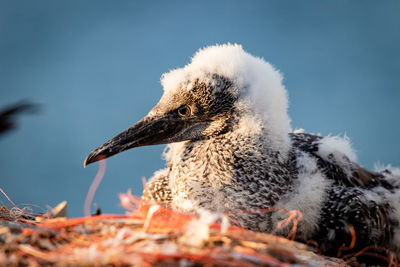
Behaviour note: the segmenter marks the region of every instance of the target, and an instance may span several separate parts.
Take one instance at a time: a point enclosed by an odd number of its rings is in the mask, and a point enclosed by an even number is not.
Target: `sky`
[[[306,132],[349,136],[358,155],[358,163],[370,169],[377,163],[400,166],[400,87],[400,15],[400,1],[318,1],[292,1],[286,0],[248,1],[61,1],[0,0],[0,108],[24,99],[41,105],[40,113],[19,116],[19,129],[0,137],[0,186],[16,204],[22,207],[28,205],[38,211],[44,211],[64,200],[68,200],[69,216],[82,216],[85,197],[98,168],[98,163],[83,168],[83,160],[94,149],[143,117],[156,104],[162,93],[160,78],[163,73],[187,64],[196,50],[205,46],[230,42],[242,44],[245,50],[270,62],[283,73],[290,103],[289,113],[293,128],[303,128]],[[133,149],[108,159],[105,175],[93,199],[105,213],[124,213],[119,204],[118,194],[130,188],[135,195],[142,195],[142,177],[150,178],[155,171],[166,166],[161,156],[164,146],[151,146]],[[8,200],[0,195],[0,204],[9,205]]]

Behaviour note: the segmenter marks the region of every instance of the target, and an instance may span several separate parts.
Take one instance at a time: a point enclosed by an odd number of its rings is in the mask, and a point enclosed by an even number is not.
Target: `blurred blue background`
[[[352,140],[362,165],[371,169],[376,161],[400,166],[400,72],[400,1],[394,1],[140,1],[2,1],[0,3],[0,107],[24,99],[44,105],[39,115],[24,115],[19,118],[20,127],[11,133],[0,137],[0,185],[17,204],[30,203],[45,208],[67,199],[71,216],[83,216],[82,206],[89,186],[98,168],[97,163],[83,168],[83,161],[88,153],[144,116],[158,100],[163,92],[159,80],[162,73],[174,68],[184,66],[198,48],[219,43],[240,43],[251,54],[264,57],[285,74],[284,82],[289,92],[292,126],[323,134],[347,134]],[[108,159],[105,176],[93,200],[107,213],[122,213],[117,194],[131,188],[134,194],[140,195],[142,191],[142,176],[149,178],[153,172],[165,166],[160,156],[164,146],[136,148]],[[4,197],[0,197],[3,204],[7,204]]]

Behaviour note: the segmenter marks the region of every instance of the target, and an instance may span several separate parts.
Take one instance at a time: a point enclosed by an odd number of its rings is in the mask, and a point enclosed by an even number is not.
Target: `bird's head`
[[[271,145],[281,149],[288,145],[287,134],[290,130],[290,123],[287,113],[287,101],[286,92],[281,82],[282,78],[279,72],[262,59],[254,57],[244,51],[240,45],[227,44],[208,47],[197,52],[189,64],[182,68],[173,70],[163,75],[161,81],[164,88],[164,93],[156,106],[143,119],[90,153],[83,164],[86,165],[135,147],[180,142],[190,140],[194,141],[212,138],[233,131],[238,131],[242,134],[259,132],[262,127],[267,131],[271,140]]]

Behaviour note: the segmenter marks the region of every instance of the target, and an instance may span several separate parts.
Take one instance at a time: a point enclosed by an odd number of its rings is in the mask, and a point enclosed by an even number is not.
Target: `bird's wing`
[[[316,158],[318,166],[330,180],[331,178],[336,182],[348,186],[370,187],[378,184],[385,183],[385,181],[382,174],[368,170],[351,161],[343,154],[343,158],[347,161],[347,166],[349,166],[349,170],[344,169],[339,163],[335,162],[333,155],[331,154],[324,156],[319,153],[320,145],[323,138],[321,136],[304,133],[290,133],[289,135],[291,139],[293,147],[299,150],[311,155]]]

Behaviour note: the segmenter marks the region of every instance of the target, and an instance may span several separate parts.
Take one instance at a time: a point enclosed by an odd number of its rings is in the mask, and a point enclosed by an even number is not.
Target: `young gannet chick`
[[[388,170],[377,172],[368,171],[355,163],[355,156],[348,139],[333,136],[323,137],[302,133],[292,133],[287,108],[288,104],[287,93],[282,83],[282,76],[271,64],[244,51],[240,45],[227,44],[212,46],[199,50],[185,67],[173,70],[163,75],[161,81],[165,91],[159,102],[143,119],[89,154],[85,161],[85,165],[138,146],[168,144],[168,150],[165,155],[168,167],[155,173],[144,190],[145,198],[170,207],[178,211],[195,213],[197,209],[202,208],[221,213],[230,213],[233,222],[251,230],[272,233],[276,228],[276,223],[284,218],[283,214],[267,212],[242,213],[238,211],[275,207],[288,210],[299,210],[303,214],[295,238],[300,241],[315,240],[324,254],[335,255],[339,247],[349,245],[352,237],[349,227],[354,227],[356,235],[356,250],[372,244],[398,251],[400,242],[400,175]],[[279,234],[286,235],[285,229],[279,229]]]

